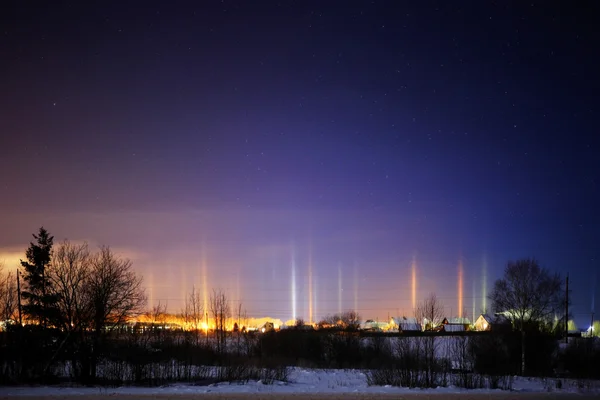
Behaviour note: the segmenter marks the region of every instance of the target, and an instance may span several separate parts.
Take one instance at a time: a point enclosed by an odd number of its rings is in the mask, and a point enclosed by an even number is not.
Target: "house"
[[[492,315],[486,314],[481,314],[475,322],[474,327],[476,331],[490,331],[492,330],[497,331],[510,330],[511,324],[507,317],[501,314],[496,314]]]
[[[275,328],[273,322],[267,321],[260,327],[259,326],[259,331],[262,333],[271,332],[275,330]]]
[[[373,331],[379,331],[388,330],[389,326],[388,327],[388,322],[383,322],[375,321],[370,319],[365,321],[365,322],[360,324],[360,326],[362,330]]]
[[[416,318],[398,317],[392,317],[389,322],[389,326],[391,330],[396,330],[400,332],[421,332],[421,324],[419,324]]]
[[[455,317],[457,318],[444,318],[441,325],[441,330],[445,332],[462,332],[469,331],[471,323],[469,319],[467,318]]]

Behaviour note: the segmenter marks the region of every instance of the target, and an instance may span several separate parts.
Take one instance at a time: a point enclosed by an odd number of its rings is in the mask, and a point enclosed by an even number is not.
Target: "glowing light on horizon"
[[[241,300],[242,298],[241,294],[240,275],[240,267],[238,266],[236,281],[236,293],[238,305],[241,304]],[[239,319],[241,312],[241,311],[238,307],[238,319]]]
[[[185,294],[184,299],[184,305],[187,298],[187,290],[188,292],[187,283],[187,279],[186,268],[180,268],[181,276],[180,289],[180,293],[184,293]]]
[[[591,312],[594,313],[595,311],[595,300],[596,282],[596,273],[595,271],[593,275],[592,286],[592,293],[591,308]]]
[[[358,277],[357,266],[355,263],[354,268],[354,311],[357,312],[358,312]]]
[[[236,269],[236,282],[235,291],[233,289],[230,291],[235,292],[229,296],[230,300],[230,307],[231,321],[232,319],[231,326],[231,330],[233,327],[233,322],[234,322],[238,312],[239,292],[239,266],[237,266]]]
[[[149,297],[148,295],[149,303],[150,307],[153,307],[154,303],[154,291],[153,272],[150,270],[148,274],[148,278],[149,284],[148,286],[149,290]]]
[[[338,312],[341,316],[342,312],[342,292],[343,288],[342,287],[342,271],[341,264],[338,264]]]
[[[308,274],[308,289],[309,311],[309,323],[312,324],[313,322],[313,290],[312,281],[313,277],[312,276],[312,245],[309,249],[309,253]]]
[[[488,257],[484,256],[482,270],[482,311],[483,313],[487,312],[487,258]]]
[[[296,282],[296,275],[295,254],[295,250],[296,249],[292,248],[291,263],[291,297],[292,307],[292,320],[295,321],[297,320],[297,305]]]
[[[472,321],[470,322],[474,323],[475,322],[476,304],[476,289],[475,280],[472,280]]]
[[[414,311],[416,308],[416,299],[417,281],[416,272],[417,266],[416,261],[416,257],[413,257],[413,259],[411,265],[411,293],[412,307]]]
[[[318,286],[317,288],[318,282],[316,275],[314,281],[314,286],[313,290],[314,294],[313,308],[313,312],[314,322],[316,322],[318,321],[317,310],[317,300]]]
[[[459,262],[458,267],[458,317],[461,318],[463,313],[463,267],[462,258]]]
[[[208,275],[207,266],[206,254],[205,249],[203,244],[202,247],[201,265],[202,273],[202,277],[203,299],[203,309],[206,314],[208,311],[208,294],[207,273]]]

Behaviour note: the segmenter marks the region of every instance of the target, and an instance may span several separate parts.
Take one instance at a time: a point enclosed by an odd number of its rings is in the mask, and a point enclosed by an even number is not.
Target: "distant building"
[[[379,331],[388,330],[389,326],[388,322],[380,322],[369,319],[369,320],[364,321],[366,322],[360,324],[360,326],[362,330],[373,331]]]
[[[474,327],[476,331],[505,331],[511,329],[511,324],[508,318],[501,314],[496,314],[492,315],[486,314],[481,314],[475,322]]]
[[[267,321],[260,327],[259,326],[259,331],[262,333],[271,332],[275,330],[275,328],[273,322]]]
[[[122,325],[115,327],[114,329],[123,331],[124,330],[139,333],[147,332],[151,332],[170,331],[183,330],[182,326],[178,324],[174,323],[164,323],[142,322],[135,322],[134,324],[130,324]],[[107,327],[107,329],[113,329],[111,328]]]
[[[464,332],[470,330],[471,322],[468,318],[463,318],[458,317],[454,318],[444,318],[440,327],[440,330],[446,332]]]
[[[389,328],[392,330],[396,330],[399,332],[420,332],[422,329],[416,318],[398,317],[392,317],[389,322]]]

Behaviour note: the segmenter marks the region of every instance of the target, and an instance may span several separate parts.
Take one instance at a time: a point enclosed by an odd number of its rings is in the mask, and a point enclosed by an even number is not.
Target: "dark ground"
[[[46,399],[73,398],[92,400],[108,399],[115,400],[165,400],[169,399],[184,400],[200,399],[213,400],[221,399],[236,400],[273,400],[278,399],[311,400],[315,399],[340,400],[398,400],[402,399],[409,400],[443,399],[456,400],[476,400],[491,399],[498,400],[521,399],[539,400],[562,399],[576,399],[580,400],[595,399],[600,399],[600,394],[585,394],[533,393],[500,392],[496,393],[458,393],[454,394],[446,393],[432,394],[428,393],[394,394],[354,394],[350,393],[332,394],[311,394],[301,393],[295,394],[225,393],[213,394],[209,393],[205,394],[135,395],[63,395],[35,396],[25,398]],[[0,388],[0,400],[23,398],[25,396],[2,396]]]

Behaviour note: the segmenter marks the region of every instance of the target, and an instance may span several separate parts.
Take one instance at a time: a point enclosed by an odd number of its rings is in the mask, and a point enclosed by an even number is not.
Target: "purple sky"
[[[582,328],[588,322],[598,278],[600,140],[597,134],[600,63],[595,56],[599,35],[593,18],[600,10],[595,2],[496,5],[486,2],[260,2],[237,1],[101,3],[7,1],[0,6],[0,190],[0,259],[11,269],[24,252],[33,232],[43,225],[57,238],[109,245],[132,260],[151,288],[149,294],[176,312],[193,284],[221,288],[243,303],[249,314],[292,318],[292,259],[296,267],[297,316],[308,319],[309,264],[312,270],[316,318],[356,305],[364,318],[411,313],[410,265],[416,260],[419,300],[432,290],[444,301],[449,315],[458,313],[458,262],[464,266],[464,307],[471,316],[474,290],[476,313],[483,307],[482,278],[485,265],[489,288],[509,260],[535,256],[543,266],[571,277],[574,315]],[[338,276],[341,269],[343,293],[340,305]]]

